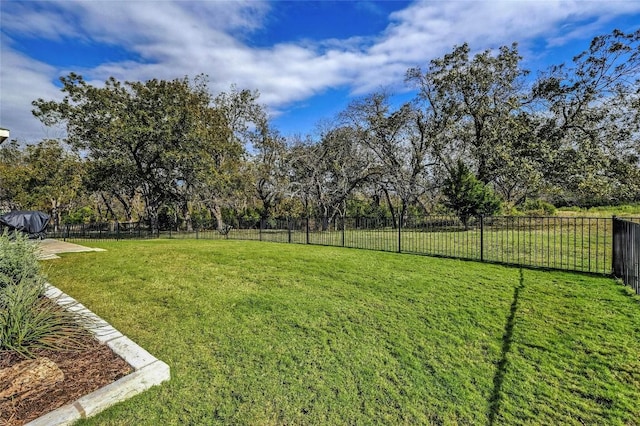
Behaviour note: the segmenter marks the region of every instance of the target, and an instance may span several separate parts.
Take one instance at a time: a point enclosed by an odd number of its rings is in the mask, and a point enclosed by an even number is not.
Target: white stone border
[[[134,371],[118,380],[49,413],[30,422],[25,426],[48,426],[69,425],[80,419],[90,417],[119,402],[127,399],[165,381],[170,379],[170,370],[167,364],[157,359],[84,306],[52,285],[47,284],[45,295],[67,309],[80,313],[91,322],[90,330],[99,342],[108,346],[132,367]]]

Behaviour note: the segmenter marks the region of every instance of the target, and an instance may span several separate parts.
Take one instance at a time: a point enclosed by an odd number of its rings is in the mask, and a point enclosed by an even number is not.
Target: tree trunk
[[[391,201],[390,196],[386,188],[383,188],[383,191],[388,204],[389,209],[391,213],[392,217],[393,228],[397,228],[397,224],[395,210],[393,206]]]
[[[54,228],[54,232],[57,233],[59,229],[60,220],[60,216],[59,211],[57,199],[50,199],[52,207],[52,212]]]
[[[185,223],[186,231],[188,232],[192,232],[193,230],[193,223],[191,214],[187,203],[185,203],[183,207],[183,214]],[[176,222],[177,224],[177,219]]]
[[[103,192],[100,192],[100,195],[103,202],[107,210],[107,213],[110,214],[113,220],[117,222],[118,218],[113,209],[111,205],[107,200]]]
[[[222,211],[220,207],[217,203],[211,203],[210,207],[209,207],[211,214],[215,217],[217,225],[216,224],[218,232],[219,231],[223,231],[225,227],[225,226],[222,215]]]

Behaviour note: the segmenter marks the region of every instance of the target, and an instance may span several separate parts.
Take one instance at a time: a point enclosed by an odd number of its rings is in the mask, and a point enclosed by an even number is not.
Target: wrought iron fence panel
[[[613,272],[618,276],[631,278],[637,292],[638,260],[640,233],[633,227],[640,227],[640,219],[633,218],[622,221],[615,218],[571,217],[498,216],[470,218],[465,224],[455,215],[408,216],[399,222],[397,218],[383,217],[304,217],[234,218],[219,228],[215,222],[203,222],[190,231],[173,229],[152,231],[145,222],[120,223],[114,222],[71,225],[61,225],[56,231],[50,225],[46,235],[51,238],[78,240],[142,239],[148,238],[229,239],[335,246],[446,257],[543,268],[606,274]]]

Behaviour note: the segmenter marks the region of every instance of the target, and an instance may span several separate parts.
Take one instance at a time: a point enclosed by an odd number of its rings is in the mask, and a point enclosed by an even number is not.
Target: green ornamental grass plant
[[[81,349],[81,340],[89,334],[84,327],[87,323],[82,315],[63,308],[44,296],[45,278],[41,270],[41,266],[37,259],[37,247],[24,236],[19,233],[10,239],[6,233],[0,237],[0,351],[12,351],[24,357],[34,357],[34,349]]]

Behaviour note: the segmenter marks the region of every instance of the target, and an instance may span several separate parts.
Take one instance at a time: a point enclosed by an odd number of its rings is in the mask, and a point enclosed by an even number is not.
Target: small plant
[[[44,283],[44,279],[37,256],[38,252],[37,246],[27,238],[24,234],[17,232],[10,236],[5,232],[0,237],[0,289],[10,285],[16,284],[24,280]]]
[[[15,352],[26,358],[33,357],[33,349],[71,350],[81,347],[82,337],[88,336],[88,331],[81,327],[78,314],[65,309],[47,298],[42,296],[39,288],[28,281],[24,281],[15,285],[5,287],[0,294],[0,351],[6,350]]]
[[[18,233],[12,242],[5,233],[0,238],[0,351],[11,351],[28,358],[34,355],[33,350],[42,348],[59,350],[79,348],[83,337],[87,336],[89,332],[82,326],[88,324],[82,315],[62,307],[44,296],[45,279],[37,259],[37,247]]]

